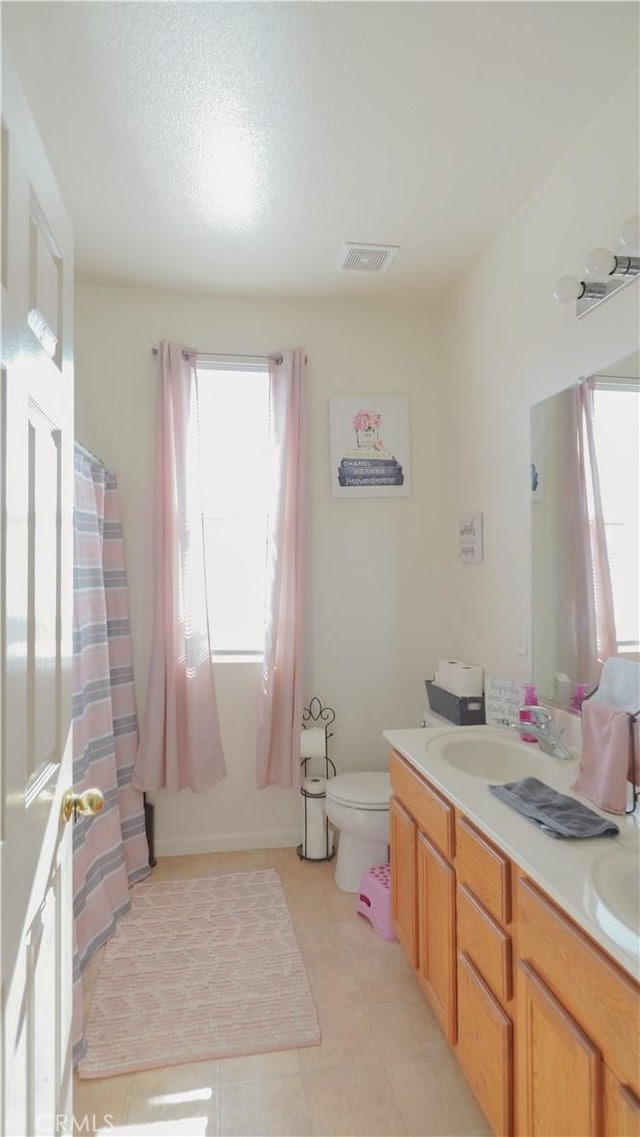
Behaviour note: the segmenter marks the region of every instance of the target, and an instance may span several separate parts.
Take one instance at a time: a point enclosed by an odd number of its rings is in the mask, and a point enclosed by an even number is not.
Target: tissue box
[[[485,723],[485,701],[484,696],[465,697],[454,695],[440,687],[430,680],[426,680],[425,683],[427,691],[430,709],[456,725],[480,725]]]

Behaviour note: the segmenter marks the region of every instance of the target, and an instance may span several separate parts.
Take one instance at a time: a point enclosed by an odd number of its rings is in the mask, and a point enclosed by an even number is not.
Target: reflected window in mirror
[[[640,659],[640,585],[639,562],[640,538],[640,474],[638,456],[640,432],[640,383],[632,380],[622,381],[596,379],[593,392],[595,438],[606,541],[612,589],[617,653]]]

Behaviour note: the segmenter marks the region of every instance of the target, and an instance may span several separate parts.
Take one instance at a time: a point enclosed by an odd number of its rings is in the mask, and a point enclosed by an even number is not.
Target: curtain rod
[[[601,386],[638,386],[640,383],[640,377],[636,376],[627,376],[608,374],[601,375],[597,373],[590,377],[597,382]]]
[[[193,354],[202,359],[225,360],[230,360],[241,359],[239,360],[253,359],[265,362],[272,356],[268,354],[260,355],[229,353],[219,353],[201,352],[197,351]],[[156,345],[151,348],[151,354],[156,358],[159,353],[159,349]],[[282,355],[273,356],[277,364],[281,364],[284,360]],[[182,355],[183,359],[188,359],[188,353],[183,350]],[[305,352],[305,364],[309,361]]]
[[[253,359],[263,361],[268,360],[269,355],[238,354],[236,353],[223,353],[219,352],[215,353],[195,351],[197,358],[205,359],[209,358],[222,360],[247,359]],[[159,348],[155,346],[151,350],[151,354],[156,358],[159,353]],[[275,357],[277,363],[282,363],[282,356],[279,355]],[[188,359],[188,353],[183,350],[182,355],[183,359]]]

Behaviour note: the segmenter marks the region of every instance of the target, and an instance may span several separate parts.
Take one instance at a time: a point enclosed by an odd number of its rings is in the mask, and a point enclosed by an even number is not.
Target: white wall
[[[222,298],[105,286],[79,286],[76,293],[76,436],[119,474],[129,576],[138,705],[142,708],[147,676],[151,614],[151,509],[156,367],[149,350],[163,337],[208,351],[259,353],[303,344],[307,349],[310,464],[309,511],[309,575],[307,623],[308,695],[316,694],[337,710],[332,752],[339,771],[386,768],[387,754],[382,729],[419,723],[425,703],[424,683],[441,652],[440,581],[438,549],[440,485],[438,449],[441,379],[436,349],[437,333],[423,309],[333,302],[294,302]],[[157,846],[160,853],[297,844],[300,840],[300,796],[293,791],[255,789],[254,746],[258,665],[230,663],[215,665],[229,778],[207,794],[156,795]],[[328,442],[328,395],[358,393],[408,394],[410,406],[413,492],[407,499],[336,500],[330,497]]]
[[[464,657],[503,677],[530,678],[531,659],[516,652],[518,626],[530,627],[529,406],[638,348],[638,282],[578,322],[572,309],[551,299],[554,280],[565,273],[579,274],[584,255],[594,246],[615,244],[619,226],[638,209],[638,81],[626,83],[434,314],[423,308],[220,298],[95,286],[78,287],[76,312],[77,436],[120,474],[130,579],[135,660],[140,705],[146,684],[150,621],[150,518],[155,375],[150,346],[165,337],[207,350],[257,354],[302,343],[309,352],[310,492],[308,642],[308,689],[337,709],[333,752],[340,770],[385,768],[386,754],[381,729],[418,722],[424,705],[423,681],[442,654]],[[158,846],[161,853],[299,842],[299,797],[292,791],[254,790],[255,665],[229,664],[217,668],[229,778],[210,794],[157,797]],[[411,415],[413,493],[408,499],[332,500],[329,489],[327,421],[328,395],[367,392],[409,394]],[[484,513],[484,563],[464,566],[457,559],[458,514],[477,509]]]
[[[580,275],[586,253],[596,246],[615,247],[621,224],[638,211],[638,76],[625,84],[471,269],[443,306],[443,436],[444,448],[442,517],[443,593],[447,652],[482,665],[494,675],[528,680],[532,660],[516,653],[518,625],[530,626],[530,592],[529,408],[533,404],[638,348],[638,281],[578,321],[574,306],[558,304],[551,295],[556,277],[566,274]],[[484,513],[484,563],[464,566],[457,560],[456,525],[460,512],[478,509]]]

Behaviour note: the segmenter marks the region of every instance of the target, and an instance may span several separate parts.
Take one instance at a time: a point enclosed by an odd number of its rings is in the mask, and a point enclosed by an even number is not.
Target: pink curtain
[[[267,582],[265,644],[257,749],[257,779],[259,789],[271,785],[290,787],[300,784],[300,737],[303,702],[303,640],[305,549],[306,461],[304,427],[304,381],[306,362],[305,349],[296,349],[269,357],[270,408],[270,498],[267,535]]]
[[[573,474],[574,525],[573,542],[575,585],[574,632],[578,673],[578,681],[597,684],[604,661],[617,653],[612,587],[601,498],[594,429],[594,380],[584,380],[572,390],[572,442],[571,463]]]
[[[217,708],[206,588],[204,532],[200,488],[200,450],[196,353],[164,341],[160,347],[160,392],[158,408],[154,517],[154,591],[152,647],[146,705],[134,775],[134,785],[142,790],[205,791],[226,775]]]

